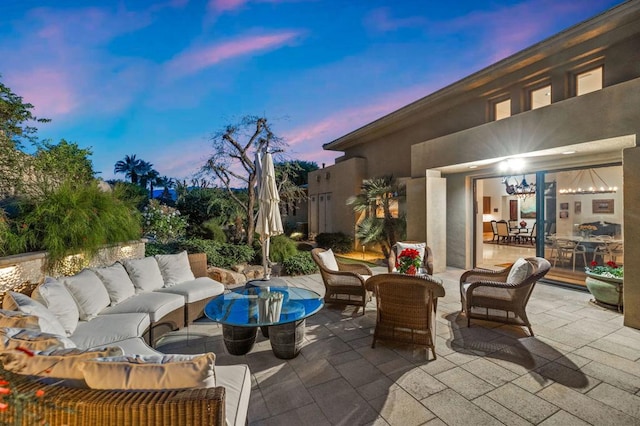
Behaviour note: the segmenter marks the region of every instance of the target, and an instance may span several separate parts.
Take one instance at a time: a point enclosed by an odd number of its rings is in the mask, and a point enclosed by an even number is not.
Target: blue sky
[[[439,2],[427,0],[211,0],[118,1],[64,0],[48,1],[6,0],[0,1],[0,74],[3,82],[35,107],[36,115],[53,119],[51,123],[40,125],[39,136],[57,142],[62,138],[92,149],[94,167],[104,179],[114,178],[113,164],[129,153],[152,163],[161,175],[188,179],[213,151],[207,137],[245,115],[266,115],[277,134],[288,140],[291,158],[330,164],[341,153],[322,151],[322,144],[330,141],[552,35],[623,2],[611,0],[512,0]]]

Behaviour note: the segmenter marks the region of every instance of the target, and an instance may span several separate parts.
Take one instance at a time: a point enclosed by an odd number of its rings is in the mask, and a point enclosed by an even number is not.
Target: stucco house
[[[347,198],[359,192],[363,179],[391,174],[406,181],[406,201],[401,205],[407,217],[407,239],[426,241],[433,251],[435,272],[443,271],[447,266],[469,268],[482,264],[483,238],[490,220],[525,219],[528,230],[536,223],[538,239],[533,240],[532,254],[558,260],[553,252],[552,238],[557,235],[575,235],[580,224],[595,223],[609,227],[626,259],[632,260],[640,257],[640,150],[638,146],[640,130],[640,1],[628,1],[513,55],[324,145],[324,149],[344,152],[334,164],[309,174],[309,233],[342,231],[354,236],[357,217],[346,204]],[[625,263],[624,296],[624,324],[640,329],[640,262]],[[596,254],[590,249],[586,254],[573,252],[573,268],[567,267],[567,277],[582,268]],[[521,164],[518,170],[501,170],[498,165],[516,160]],[[555,279],[562,283],[564,275],[558,274]],[[513,185],[511,194],[507,192],[509,183]],[[580,182],[590,178],[594,184]]]

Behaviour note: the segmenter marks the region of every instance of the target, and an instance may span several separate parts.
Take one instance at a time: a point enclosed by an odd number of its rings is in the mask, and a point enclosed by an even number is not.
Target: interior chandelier
[[[525,175],[522,175],[522,179],[520,182],[516,177],[510,176],[505,176],[502,181],[505,186],[506,193],[509,195],[516,196],[520,198],[525,199],[531,196],[535,196],[536,192],[536,183],[528,183],[526,180]]]
[[[559,189],[559,194],[592,194],[611,193],[615,193],[618,188],[609,186],[599,174],[593,169],[583,169],[578,172],[568,188],[563,188]]]

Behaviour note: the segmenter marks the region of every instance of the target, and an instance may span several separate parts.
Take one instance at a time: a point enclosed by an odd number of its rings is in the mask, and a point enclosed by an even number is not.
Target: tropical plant
[[[141,211],[149,204],[149,198],[146,190],[138,185],[122,181],[109,181],[112,186],[113,195],[120,200],[131,207]]]
[[[274,262],[281,263],[290,257],[298,253],[296,243],[285,235],[278,235],[270,238],[269,252],[269,256],[270,260]]]
[[[142,214],[142,228],[144,234],[162,243],[164,243],[184,237],[187,224],[187,220],[181,216],[180,211],[172,207],[160,204],[158,200],[150,200],[149,205],[144,208]]]
[[[139,176],[141,171],[141,166],[142,160],[138,159],[135,154],[131,155],[126,155],[124,159],[116,162],[114,166],[114,173],[121,173],[125,174],[125,177],[130,179],[132,184],[138,184],[139,180]]]
[[[358,225],[356,232],[357,237],[363,245],[379,244],[385,257],[389,256],[391,247],[405,235],[406,221],[402,214],[395,218],[392,212],[392,205],[397,204],[400,198],[404,196],[405,189],[403,185],[399,184],[393,176],[386,176],[369,179],[363,181],[360,194],[350,197],[347,201],[347,205],[351,205],[355,212],[365,215]]]
[[[16,220],[20,224],[20,230],[28,248],[32,250],[46,250],[48,254],[48,261],[54,263],[69,254],[81,253],[91,256],[103,245],[140,238],[139,214],[108,192],[103,192],[95,184],[81,187],[74,187],[68,184],[64,184],[59,188],[46,195],[36,203],[31,200],[21,202],[22,212]]]
[[[353,250],[353,238],[345,233],[339,232],[334,233],[322,233],[318,234],[315,238],[318,247],[326,249],[332,249],[333,252],[338,253],[347,253]]]

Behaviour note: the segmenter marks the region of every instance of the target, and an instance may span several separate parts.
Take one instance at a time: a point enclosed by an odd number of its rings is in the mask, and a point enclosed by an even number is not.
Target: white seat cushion
[[[190,266],[187,251],[176,254],[164,255],[156,255],[155,258],[158,264],[164,281],[164,287],[170,287],[185,282],[194,280],[195,278]]]
[[[216,382],[216,386],[221,386],[226,389],[225,408],[226,419],[227,425],[245,425],[247,417],[251,388],[251,384],[250,371],[247,365],[241,364],[236,365],[222,366],[215,365]]]
[[[66,330],[55,315],[39,302],[21,293],[8,291],[5,294],[3,301],[3,305],[4,309],[13,310],[17,310],[26,314],[38,317],[38,321],[39,327],[42,332],[49,333],[62,336],[66,336]]]
[[[323,252],[318,252],[318,256],[323,263],[325,267],[329,270],[334,271],[338,271],[339,267],[334,255],[334,254],[331,249],[329,249]]]
[[[143,338],[139,337],[133,337],[124,340],[118,341],[113,343],[113,346],[119,347],[125,355],[132,355],[136,354],[141,355],[162,355],[162,353],[154,349],[147,345]]]
[[[71,335],[76,329],[79,319],[79,311],[74,299],[65,285],[55,279],[50,277],[46,277],[45,281],[36,288],[32,294],[33,299],[41,303],[58,318],[65,330],[67,336]]]
[[[223,293],[225,289],[223,284],[207,277],[201,277],[190,281],[185,282],[169,287],[156,290],[154,291],[157,292],[176,294],[183,296],[187,303],[191,303],[219,295]]]
[[[152,323],[156,322],[166,315],[179,308],[184,308],[185,298],[181,295],[168,293],[152,292],[138,294],[134,297],[128,299],[115,306],[108,307],[100,313],[101,316],[113,314],[130,313],[134,312],[139,313],[147,313]]]
[[[154,257],[146,257],[139,259],[131,259],[123,260],[122,263],[127,271],[131,280],[134,284],[136,293],[148,292],[164,287],[164,282],[158,263]]]
[[[69,337],[78,347],[86,349],[110,345],[130,338],[143,336],[150,325],[149,315],[145,313],[121,313],[123,314],[100,315],[90,321],[80,321],[73,335]]]
[[[111,301],[111,306],[114,306],[123,301],[135,295],[135,287],[123,265],[117,262],[110,266],[90,269],[100,278],[108,293]]]
[[[97,275],[92,271],[88,269],[84,269],[74,276],[66,277],[62,277],[61,280],[69,291],[75,302],[78,308],[80,320],[87,321],[92,319],[102,310],[111,304],[110,298],[105,286]]]

